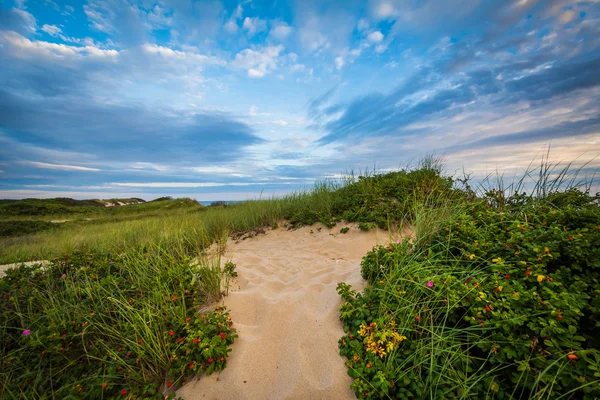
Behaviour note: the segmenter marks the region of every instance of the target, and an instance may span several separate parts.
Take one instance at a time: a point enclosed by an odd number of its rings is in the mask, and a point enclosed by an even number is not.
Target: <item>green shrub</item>
[[[374,249],[362,261],[362,274],[370,283],[363,293],[356,293],[345,284],[337,287],[345,302],[341,309],[341,318],[347,333],[340,341],[341,354],[348,357],[349,373],[355,380],[352,386],[358,397],[393,398],[551,398],[556,396],[591,399],[600,397],[600,308],[600,210],[597,199],[575,189],[538,199],[519,194],[505,198],[502,192],[489,191],[484,198],[467,203],[446,222],[439,225],[433,236]],[[394,344],[392,333],[407,338]]]
[[[40,221],[32,221],[26,220],[24,221],[0,221],[0,236],[6,237],[15,236],[21,236],[28,235],[47,230],[54,228],[58,225],[50,222]]]
[[[205,372],[209,374],[225,367],[230,345],[237,336],[227,311],[220,307],[201,314],[197,311],[206,301],[208,293],[202,280],[207,266],[191,264],[189,259],[181,258],[155,247],[149,246],[138,252],[121,256],[78,252],[55,259],[49,267],[24,267],[8,270],[0,282],[0,314],[1,338],[0,398],[152,398],[163,399],[160,389],[162,384],[176,389],[190,375]]]
[[[340,231],[341,234],[345,234],[349,232],[349,227],[343,227],[345,228],[341,228]]]
[[[415,212],[414,207],[425,199],[435,199],[441,196],[449,197],[455,193],[452,189],[453,179],[441,176],[441,169],[434,165],[422,164],[416,169],[411,171],[405,170],[377,175],[359,177],[337,191],[332,206],[333,215],[340,219],[350,222],[371,222],[383,229],[388,229],[391,225],[414,219]]]
[[[361,222],[358,224],[358,228],[362,231],[368,231],[368,230],[377,228],[377,224],[372,222]]]

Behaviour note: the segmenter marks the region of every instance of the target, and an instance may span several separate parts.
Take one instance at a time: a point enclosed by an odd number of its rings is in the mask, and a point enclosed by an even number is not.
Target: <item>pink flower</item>
[[[62,274],[61,277],[63,279],[67,278],[66,277],[66,274]]]
[[[431,287],[435,286],[434,285],[433,281],[428,281],[427,286],[431,288]]]
[[[32,332],[28,329],[24,330],[23,330],[22,334],[25,336],[27,336]]]
[[[400,240],[397,240],[396,243],[397,244],[399,245],[400,244]]]

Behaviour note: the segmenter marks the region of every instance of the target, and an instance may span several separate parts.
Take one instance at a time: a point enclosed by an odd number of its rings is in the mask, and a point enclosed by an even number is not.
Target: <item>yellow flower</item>
[[[528,263],[525,261],[520,261],[521,264],[525,265]]]
[[[545,280],[545,276],[543,275],[538,275],[537,277],[537,281],[540,282],[544,281]]]
[[[475,256],[475,254],[471,254],[467,253],[466,257],[469,259],[473,259]]]
[[[486,294],[483,292],[479,292],[478,295],[478,297],[482,299],[486,297]]]

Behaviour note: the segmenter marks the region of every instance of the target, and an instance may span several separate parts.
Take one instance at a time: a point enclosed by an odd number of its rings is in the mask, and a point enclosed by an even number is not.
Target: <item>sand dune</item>
[[[239,276],[239,289],[232,292],[224,299],[224,303],[231,311],[231,315],[240,336],[233,346],[228,365],[224,371],[190,382],[180,389],[177,394],[187,400],[206,399],[348,399],[355,397],[349,387],[352,382],[346,371],[343,358],[339,355],[337,343],[343,332],[337,309],[341,303],[335,289],[338,282],[342,281],[361,287],[363,283],[360,273],[360,260],[375,244],[388,242],[388,233],[381,231],[360,232],[354,227],[346,234],[339,234],[340,225],[333,229],[306,227],[293,231],[282,229],[270,231],[263,235],[228,245],[225,257],[236,263]]]

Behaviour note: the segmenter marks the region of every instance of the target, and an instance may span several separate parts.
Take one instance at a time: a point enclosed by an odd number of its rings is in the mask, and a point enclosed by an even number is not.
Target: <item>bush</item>
[[[8,237],[13,236],[19,236],[28,235],[47,230],[57,227],[55,226],[57,225],[50,222],[40,221],[29,221],[0,221],[0,236]]]
[[[372,222],[361,222],[358,224],[358,228],[362,231],[366,231],[377,228],[377,224],[376,224]]]
[[[355,181],[337,191],[332,207],[333,213],[336,217],[349,222],[367,222],[374,223],[382,229],[388,229],[390,225],[413,219],[415,213],[414,206],[421,203],[423,199],[433,199],[443,196],[448,197],[453,195],[453,179],[442,177],[440,168],[431,165],[423,164],[418,169],[411,171],[404,170],[380,175],[366,176],[361,176]]]
[[[340,341],[341,354],[348,357],[349,373],[355,380],[352,386],[358,397],[431,398],[548,398],[556,396],[590,399],[600,397],[600,307],[600,213],[598,198],[575,190],[550,195],[544,199],[533,199],[520,193],[505,199],[499,191],[489,191],[485,197],[468,203],[447,222],[439,225],[432,236],[387,247],[377,247],[363,259],[362,274],[371,283],[361,295],[344,284],[337,287],[345,302],[340,311],[347,333]],[[407,338],[400,341],[394,334]]]
[[[197,311],[211,294],[205,283],[207,267],[193,264],[152,246],[140,252],[121,256],[78,252],[55,259],[49,267],[22,267],[6,271],[5,277],[0,280],[1,372],[0,398],[164,398],[160,388],[179,387],[189,375],[205,372],[209,374],[225,367],[230,345],[237,336],[227,311],[222,306],[201,314]]]

